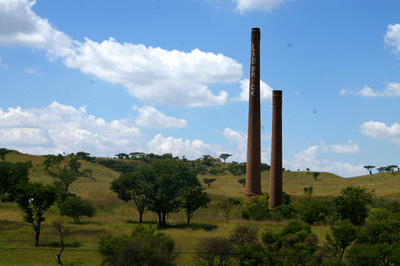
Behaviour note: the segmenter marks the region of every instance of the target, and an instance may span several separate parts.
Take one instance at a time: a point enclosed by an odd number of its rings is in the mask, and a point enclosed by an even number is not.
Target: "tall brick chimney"
[[[269,209],[272,210],[276,207],[282,204],[282,91],[278,90],[273,90],[272,103],[273,110],[272,115],[272,123],[271,146],[271,158],[270,181],[269,204]]]
[[[261,135],[260,112],[260,28],[253,28],[251,35],[251,50],[250,71],[249,94],[249,107],[248,126],[247,157],[246,180],[246,188],[245,201],[247,202],[252,195],[261,195]]]

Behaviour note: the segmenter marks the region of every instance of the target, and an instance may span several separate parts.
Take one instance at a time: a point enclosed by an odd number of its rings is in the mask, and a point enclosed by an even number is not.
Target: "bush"
[[[78,225],[82,216],[86,216],[90,218],[94,217],[95,213],[96,213],[96,209],[92,204],[81,199],[81,198],[77,196],[73,196],[68,198],[59,206],[61,215],[65,215],[73,218],[75,223]]]
[[[270,218],[269,207],[269,194],[265,193],[261,195],[255,195],[251,197],[245,205],[242,211],[242,217],[245,218],[259,221],[266,220]]]
[[[301,197],[295,202],[294,207],[299,214],[301,220],[306,223],[312,225],[317,222],[324,222],[329,214],[330,210],[328,205],[326,201],[321,201],[320,198],[314,198],[310,195],[306,195]]]
[[[230,265],[230,263],[233,258],[233,254],[235,251],[235,247],[233,243],[228,238],[222,237],[207,237],[209,238],[204,238],[200,240],[197,244],[195,248],[196,252],[194,256],[194,260],[196,261],[198,265],[205,265],[209,266],[218,265],[224,266],[225,265]]]
[[[175,249],[175,241],[169,236],[160,232],[156,232],[155,227],[146,227],[142,225],[137,225],[132,231],[130,236],[125,235],[115,236],[108,234],[101,237],[99,245],[100,252],[103,257],[103,265],[123,266],[124,265],[160,265],[171,266],[176,265],[176,261],[178,254]]]
[[[257,227],[253,227],[245,225],[237,225],[233,230],[230,235],[229,237],[230,241],[234,243],[237,247],[241,247],[245,245],[246,244],[254,244],[259,242],[258,233],[259,231]]]
[[[271,265],[270,263],[266,264],[265,261],[267,257],[268,259],[265,249],[259,244],[244,244],[239,250],[238,260],[240,266],[256,266],[267,265]],[[269,260],[266,261],[270,262]]]

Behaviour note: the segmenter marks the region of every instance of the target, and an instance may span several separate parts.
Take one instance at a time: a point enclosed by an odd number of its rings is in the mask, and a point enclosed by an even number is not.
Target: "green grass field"
[[[45,213],[46,220],[42,225],[39,247],[34,247],[34,232],[31,225],[22,221],[22,212],[15,203],[0,203],[0,265],[58,265],[55,256],[59,251],[59,239],[51,227],[51,221],[63,219],[64,225],[72,228],[73,234],[65,240],[66,248],[61,257],[64,265],[101,265],[102,258],[97,250],[100,237],[107,233],[117,234],[130,233],[132,228],[138,222],[138,214],[132,202],[126,203],[117,198],[116,194],[109,190],[109,183],[120,175],[119,173],[98,165],[82,161],[82,169],[88,168],[92,169],[95,180],[81,177],[71,185],[70,191],[95,204],[98,209],[96,216],[90,219],[83,216],[81,224],[75,225],[72,218],[60,216],[58,209],[54,207]],[[210,177],[218,179],[205,191],[211,196],[212,200],[207,209],[201,209],[195,213],[190,226],[186,226],[186,218],[183,212],[172,213],[168,217],[169,226],[161,231],[173,237],[182,253],[179,258],[179,265],[192,265],[192,253],[195,245],[199,239],[208,236],[225,236],[239,223],[244,223],[256,226],[261,230],[270,229],[278,231],[286,222],[276,222],[268,221],[264,222],[246,221],[241,219],[239,211],[232,212],[227,223],[216,204],[222,199],[232,197],[244,201],[244,187],[236,181],[243,176],[224,175],[213,176],[198,176],[200,181],[205,177]],[[377,197],[383,196],[396,199],[400,197],[400,175],[388,173],[369,175],[351,178],[342,178],[329,173],[322,173],[315,181],[312,175],[305,172],[283,172],[283,190],[294,198],[302,195],[304,187],[313,186],[315,195],[325,199],[333,198],[338,195],[342,189],[348,186],[359,186],[374,191]],[[43,163],[45,157],[16,153],[14,152],[6,155],[6,161],[14,162],[31,160],[33,166],[30,171],[30,181],[38,181],[48,184],[52,184],[52,178],[45,173]],[[322,242],[329,226],[313,226],[313,230]],[[262,192],[269,192],[269,172],[265,170],[262,174]],[[156,225],[157,217],[153,212],[146,212],[144,216],[144,222]],[[63,161],[61,168],[67,162]]]

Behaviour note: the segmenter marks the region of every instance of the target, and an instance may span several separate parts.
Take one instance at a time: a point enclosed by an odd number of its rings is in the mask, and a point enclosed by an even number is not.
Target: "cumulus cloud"
[[[386,88],[382,91],[381,92],[377,91],[373,91],[373,89],[368,86],[366,86],[362,89],[358,91],[349,89],[351,90],[343,89],[341,90],[340,95],[351,94],[358,96],[365,97],[373,98],[380,97],[391,98],[396,97],[400,97],[400,83],[394,82],[390,82],[392,83],[388,83]]]
[[[181,128],[187,126],[187,121],[184,119],[178,119],[174,117],[169,117],[165,115],[151,106],[144,106],[140,108],[135,105],[133,109],[139,112],[139,116],[134,121],[136,126],[144,127],[157,128],[161,128],[176,127]]]
[[[36,3],[25,0],[2,0],[0,4],[0,25],[6,28],[0,32],[0,45],[12,46],[21,46],[45,49],[52,60],[58,57],[64,58],[63,62],[67,67],[78,69],[84,73],[93,75],[105,81],[115,84],[121,84],[130,94],[146,104],[158,104],[197,107],[195,106],[224,105],[227,101],[229,94],[225,91],[214,92],[206,85],[214,83],[230,83],[239,81],[242,74],[242,65],[232,59],[221,54],[208,53],[195,49],[188,53],[175,50],[170,51],[159,48],[147,47],[140,44],[120,43],[111,38],[100,43],[85,38],[84,42],[75,41],[65,34],[52,28],[48,21],[37,16],[30,8]]]
[[[234,0],[237,4],[236,9],[241,13],[242,13],[247,10],[256,9],[258,9],[266,11],[270,11],[277,8],[286,1],[284,0]]]
[[[304,149],[300,152],[294,155],[292,160],[283,160],[283,164],[285,168],[295,170],[300,169],[304,171],[308,167],[311,171],[322,172],[329,172],[344,177],[352,177],[366,174],[363,165],[354,166],[349,163],[336,162],[332,162],[326,159],[322,159],[318,156],[318,152],[322,149],[318,146],[313,146],[306,149]]]
[[[390,46],[393,48],[392,51],[396,56],[400,56],[400,24],[396,24],[392,25],[388,25],[386,34],[384,37],[385,44],[388,46]]]
[[[380,122],[376,122],[371,120],[371,121],[363,123],[360,127],[360,129],[361,133],[370,137],[376,140],[381,140],[388,141],[400,147],[400,125],[397,123],[392,124],[389,128],[385,123]]]
[[[164,137],[160,134],[157,134],[154,139],[147,143],[148,149],[149,152],[159,154],[171,153],[175,156],[184,156],[188,159],[196,159],[208,154],[212,156],[218,157],[221,153],[222,148],[218,145],[213,145],[207,144],[200,140],[192,140],[194,141],[186,140],[184,142],[183,138]]]
[[[352,145],[352,141],[350,140],[349,139],[348,144],[343,145],[337,144],[335,144],[331,145],[331,149],[336,153],[356,153],[360,151],[358,144],[356,144]]]
[[[272,100],[272,91],[273,89],[271,87],[261,80],[260,81],[260,98],[261,102],[269,102],[269,104]],[[239,80],[241,90],[243,91],[237,96],[238,97],[232,98],[232,100],[237,101],[248,101],[249,99],[249,79],[245,79],[240,81]]]
[[[22,46],[42,49],[46,49],[54,55],[65,56],[72,52],[72,49],[74,42],[69,36],[53,28],[46,19],[42,19],[33,12],[31,8],[37,1],[17,0],[4,0],[0,2],[0,25],[2,25],[2,30],[0,36],[0,44],[7,46]]]
[[[126,149],[134,151],[142,150],[141,143],[144,137],[138,128],[134,127],[128,119],[114,120],[108,123],[104,119],[95,117],[86,113],[86,106],[78,108],[53,102],[45,108],[37,109],[22,109],[21,107],[9,108],[4,112],[0,107],[0,143],[13,149],[34,154],[53,154],[65,152],[68,153],[80,151],[88,151],[97,156],[109,156]]]

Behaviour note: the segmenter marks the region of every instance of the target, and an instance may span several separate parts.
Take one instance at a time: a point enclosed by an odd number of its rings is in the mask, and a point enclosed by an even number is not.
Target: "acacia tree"
[[[26,184],[20,185],[17,189],[18,194],[17,199],[17,203],[24,213],[23,219],[24,221],[32,224],[35,232],[35,246],[39,245],[40,232],[41,228],[41,223],[46,220],[43,216],[44,212],[48,209],[53,205],[56,199],[57,195],[57,191],[56,187],[50,185],[46,185],[46,186],[41,183],[33,183],[27,182]]]
[[[225,164],[225,160],[229,157],[233,155],[230,154],[221,154],[219,157],[224,160],[224,162]]]
[[[166,216],[168,213],[178,211],[181,204],[181,197],[186,189],[201,187],[200,183],[195,172],[182,161],[175,159],[165,159],[163,160],[152,160],[148,165],[151,171],[148,172],[147,180],[143,184],[143,193],[146,197],[146,205],[149,210],[157,213],[160,226],[166,226]]]
[[[133,200],[136,206],[139,213],[139,223],[142,223],[142,219],[146,206],[146,196],[144,193],[144,184],[150,179],[150,175],[152,175],[152,169],[147,165],[140,165],[136,172],[130,172],[123,174],[117,179],[111,182],[111,189],[116,193],[120,199],[126,202]]]
[[[19,184],[24,184],[28,182],[29,169],[31,164],[27,162],[25,163],[19,162],[15,163],[5,162],[0,162],[0,196],[6,195],[2,198],[10,201],[14,201],[17,195],[16,189]]]
[[[89,202],[85,201],[79,197],[77,196],[73,196],[71,197],[70,197],[64,202],[59,206],[61,215],[65,215],[73,218],[75,223],[75,224],[79,224],[81,218],[84,216],[91,218],[96,214],[96,208]]]
[[[71,193],[68,192],[69,187],[74,181],[78,179],[79,175],[79,174],[75,172],[70,170],[66,167],[65,167],[59,171],[54,177],[55,178],[54,185],[58,188],[59,192],[59,199],[60,203],[64,202]]]
[[[205,178],[204,177],[203,182],[208,185],[209,188],[211,184],[212,183],[217,180],[213,178]]]
[[[193,188],[185,189],[182,196],[182,207],[184,210],[187,216],[187,225],[189,225],[190,221],[194,214],[194,212],[200,208],[207,208],[207,204],[211,201],[210,197],[208,196],[206,192],[203,192],[203,188],[199,187],[195,188]]]
[[[363,167],[366,168],[369,172],[371,176],[372,174],[372,169],[376,167],[374,166],[368,165]]]

